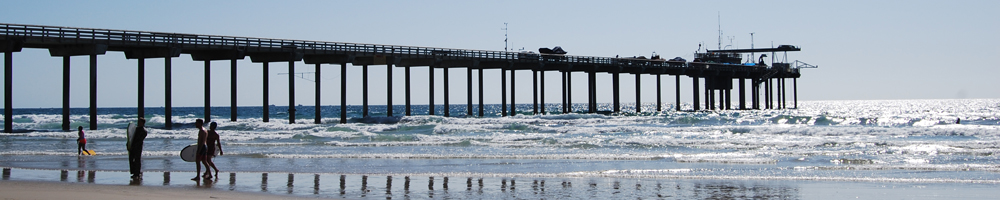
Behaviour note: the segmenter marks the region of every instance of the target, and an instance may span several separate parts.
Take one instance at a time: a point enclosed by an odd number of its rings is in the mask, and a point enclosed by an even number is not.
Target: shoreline
[[[878,199],[885,197],[901,197],[911,199],[930,199],[953,198],[980,199],[997,196],[994,188],[999,184],[867,182],[808,180],[748,180],[696,179],[588,177],[569,178],[563,177],[481,177],[417,175],[411,176],[373,175],[347,175],[280,172],[266,173],[236,172],[220,173],[217,179],[193,181],[187,180],[194,172],[145,172],[142,180],[131,180],[127,172],[110,171],[60,170],[38,170],[14,168],[5,168],[0,184],[0,197],[7,199],[133,199],[137,197],[151,199],[271,199],[422,198],[592,198],[672,198],[681,199],[713,197],[718,198],[841,199],[847,198]]]

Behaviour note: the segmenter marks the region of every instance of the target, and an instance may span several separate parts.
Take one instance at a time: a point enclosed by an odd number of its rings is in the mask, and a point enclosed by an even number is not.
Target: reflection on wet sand
[[[234,191],[236,188],[236,173],[230,173],[229,176],[229,189],[230,191]]]
[[[268,173],[262,173],[261,178],[262,179],[260,187],[262,192],[266,192],[268,191],[267,188]]]
[[[778,184],[766,184],[767,182],[704,180],[675,180],[653,179],[648,180],[607,178],[530,178],[530,190],[516,190],[516,179],[511,177],[484,178],[466,177],[466,192],[449,192],[450,177],[427,177],[427,179],[411,179],[410,175],[402,178],[403,187],[393,187],[394,183],[399,184],[397,177],[387,176],[383,179],[366,175],[339,175],[339,180],[322,181],[322,174],[313,174],[311,192],[300,183],[299,187],[304,190],[295,190],[295,174],[287,174],[286,190],[271,190],[268,186],[269,173],[260,173],[259,190],[265,192],[318,197],[365,198],[411,198],[410,193],[423,194],[416,198],[526,198],[530,199],[583,198],[593,199],[616,198],[665,198],[669,197],[683,199],[693,198],[728,199],[792,199],[799,198],[799,187]],[[76,181],[100,184],[118,184],[141,185],[147,184],[141,179],[127,179],[127,172],[102,172],[103,179],[97,180],[95,171],[78,170]],[[251,181],[255,174],[247,174],[229,173],[228,187],[221,187],[233,191],[250,191],[259,186]],[[163,172],[162,185],[183,187],[187,185],[199,188],[213,189],[221,179],[201,179],[191,184],[187,182],[171,185],[171,172]],[[3,168],[3,180],[24,180],[24,177],[17,177],[19,170]],[[58,181],[69,181],[70,170],[59,170]],[[421,180],[427,180],[427,190],[410,188],[411,183],[422,184]],[[574,188],[572,182],[584,182],[587,187]],[[371,192],[384,190],[379,187],[381,179],[385,181],[384,192]],[[157,177],[147,177],[147,182],[158,182]],[[338,184],[339,188],[323,188],[329,184]],[[26,173],[27,178],[45,177]],[[557,186],[545,184],[552,181],[560,182]],[[47,170],[38,170],[47,173],[55,172]],[[120,176],[122,180],[110,180]],[[248,179],[241,183],[238,179]]]
[[[287,185],[287,193],[290,194],[293,192],[292,187],[293,189],[294,175],[295,174],[290,174],[292,173],[288,174]]]
[[[320,186],[320,175],[318,174],[314,174],[314,190],[313,194],[319,194]]]

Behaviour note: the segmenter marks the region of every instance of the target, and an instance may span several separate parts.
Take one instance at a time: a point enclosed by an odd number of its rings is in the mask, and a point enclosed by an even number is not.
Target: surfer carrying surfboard
[[[143,142],[147,135],[147,131],[144,126],[145,120],[143,117],[139,117],[134,131],[129,138],[130,142],[128,144],[129,163],[131,176],[134,179],[142,179],[141,166],[141,158],[142,154]]]
[[[86,152],[90,152],[86,149],[86,145],[87,141],[86,140],[84,131],[82,126],[78,126],[78,134],[79,138],[77,139],[78,145],[78,155],[83,155],[85,151]]]
[[[191,179],[196,181],[200,179],[199,175],[201,174],[201,166],[205,164],[206,170],[206,174],[202,175],[207,179],[213,178],[209,172],[209,166],[206,160],[208,155],[206,142],[208,133],[204,128],[204,119],[197,119],[195,123],[196,128],[198,129],[197,144],[196,167],[197,171],[195,177]]]

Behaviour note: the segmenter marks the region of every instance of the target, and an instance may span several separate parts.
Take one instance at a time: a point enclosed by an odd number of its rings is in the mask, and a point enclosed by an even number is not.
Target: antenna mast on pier
[[[723,33],[721,29],[721,12],[717,12],[718,26],[719,35],[718,38],[718,49],[721,50],[722,48],[721,44],[722,38]]]
[[[754,32],[752,32],[750,33],[751,37],[751,49],[755,48],[754,47],[754,42],[753,38]],[[752,51],[751,54],[751,61],[754,61],[752,60],[755,56],[755,55]]]
[[[504,50],[507,51],[508,51],[508,44],[507,25],[508,23],[505,22],[504,24],[505,26],[502,30],[506,31],[505,32],[505,46]]]

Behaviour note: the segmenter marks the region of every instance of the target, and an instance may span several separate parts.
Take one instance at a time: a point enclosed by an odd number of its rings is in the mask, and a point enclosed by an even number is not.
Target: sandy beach
[[[238,192],[207,189],[152,186],[108,185],[80,183],[49,182],[43,181],[0,181],[0,196],[4,199],[75,199],[80,200],[95,199],[139,199],[162,200],[185,199],[315,199],[295,196],[285,196],[253,192]]]

